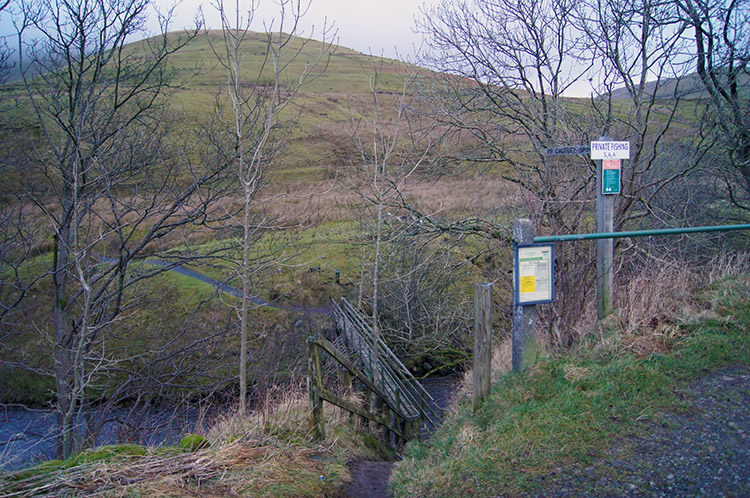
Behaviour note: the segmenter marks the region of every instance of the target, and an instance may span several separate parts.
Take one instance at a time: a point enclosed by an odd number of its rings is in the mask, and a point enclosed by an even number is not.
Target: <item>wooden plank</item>
[[[434,402],[434,401],[427,391],[423,388],[393,352],[387,346],[383,340],[377,340],[381,347],[399,369],[405,380],[416,382],[419,387],[420,395],[426,399]],[[349,314],[357,321],[360,326],[360,329],[367,332],[371,337],[370,342],[374,343],[373,335],[371,326],[363,320],[359,313],[349,302],[342,298],[342,301]]]
[[[369,349],[373,349],[376,341],[380,347],[398,368],[392,369],[387,361],[384,365],[396,382],[401,385],[403,390],[411,393],[414,397],[419,398],[432,399],[395,355],[382,340],[375,341],[372,337],[372,330],[370,326],[346,300],[342,299],[346,312],[346,317],[351,321],[356,321],[358,329],[362,332],[367,332],[361,337],[361,341],[366,343]]]
[[[512,370],[517,371],[524,371],[535,364],[537,356],[536,343],[536,305],[513,305],[512,335]],[[529,244],[534,242],[534,230],[533,223],[527,219],[519,219],[514,222],[512,230],[513,239],[518,244]]]
[[[419,408],[409,403],[402,403],[400,407],[398,401],[401,391],[389,381],[380,387],[373,383],[370,378],[356,375],[357,370],[355,366],[335,348],[335,345],[324,339],[319,341],[322,347],[349,371],[358,378],[369,388],[375,392],[379,397],[384,398],[391,409],[395,409],[396,413],[401,417],[407,419],[414,419],[419,418],[420,414]]]
[[[473,369],[472,375],[473,379],[473,408],[474,414],[478,411],[484,400],[490,394],[491,380],[491,371],[492,349],[491,341],[492,331],[492,284],[475,284],[474,348]]]
[[[368,378],[364,375],[344,356],[334,347],[332,343],[324,338],[316,338],[312,340],[314,342],[348,370],[374,393],[385,401],[389,408],[398,413],[401,417],[406,419],[415,418],[402,413],[391,400],[389,396],[385,393]]]
[[[414,391],[406,386],[396,378],[390,369],[384,369],[385,372],[383,376],[384,383],[383,386],[383,390],[390,395],[392,401],[395,401],[395,392],[408,393],[405,397],[409,402],[402,404],[402,410],[411,417],[411,416],[418,417],[423,402],[419,400],[419,397],[415,395]],[[366,363],[370,357],[365,351],[363,354]]]
[[[371,412],[337,396],[324,388],[319,391],[319,397],[345,410],[349,411],[383,426],[393,433],[401,437],[404,436],[402,432],[385,418]]]

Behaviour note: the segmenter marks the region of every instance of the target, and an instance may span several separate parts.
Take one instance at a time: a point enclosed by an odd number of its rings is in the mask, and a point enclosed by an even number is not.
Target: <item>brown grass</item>
[[[669,351],[682,335],[684,324],[711,318],[719,319],[719,314],[713,309],[700,304],[698,297],[700,288],[722,279],[750,274],[750,251],[719,256],[706,265],[699,268],[686,266],[677,262],[659,261],[645,267],[624,282],[622,276],[616,290],[616,311],[606,319],[600,322],[596,320],[596,303],[592,301],[586,304],[577,323],[571,325],[572,335],[577,338],[595,337],[598,342],[596,348],[602,350],[620,349],[630,351],[640,356],[649,356],[656,353]],[[512,352],[512,340],[508,338],[493,347],[492,382],[496,383],[505,374],[511,370]],[[472,369],[464,373],[463,384],[458,397],[472,397]],[[546,334],[538,334],[537,346],[541,355],[553,351]],[[566,371],[566,378],[571,381],[587,376],[586,370],[573,368]]]
[[[708,306],[700,300],[700,289],[719,280],[745,274],[750,271],[750,253],[744,252],[719,256],[704,266],[696,267],[686,266],[683,262],[662,260],[653,261],[628,278],[621,275],[616,277],[615,301],[616,311],[600,323],[596,321],[595,303],[589,302],[582,313],[582,317],[573,327],[575,337],[597,336],[600,349],[621,349],[630,351],[640,356],[648,356],[669,351],[683,334],[683,325],[718,317],[713,305]]]
[[[348,179],[328,179],[312,184],[303,180],[294,181],[267,191],[263,206],[272,218],[295,220],[304,226],[315,226],[334,221],[349,221],[358,219],[367,201],[355,191],[354,180]],[[438,179],[427,178],[411,181],[404,190],[404,197],[422,212],[434,216],[470,216],[494,211],[501,206],[512,206],[516,204],[516,188],[501,180],[489,181],[485,178],[475,177],[466,178],[454,177],[445,177]]]
[[[148,496],[181,497],[185,496],[246,497],[311,497],[340,495],[350,478],[346,463],[355,458],[378,458],[376,450],[365,447],[357,427],[345,413],[326,404],[325,411],[329,438],[321,443],[312,443],[309,437],[307,392],[301,385],[295,385],[276,391],[261,408],[244,418],[230,412],[205,433],[210,447],[186,453],[176,448],[150,449],[145,456],[115,456],[108,460],[38,473],[23,471],[6,475],[0,481],[0,495],[11,497],[43,496],[47,497],[64,496],[76,493],[100,497]]]

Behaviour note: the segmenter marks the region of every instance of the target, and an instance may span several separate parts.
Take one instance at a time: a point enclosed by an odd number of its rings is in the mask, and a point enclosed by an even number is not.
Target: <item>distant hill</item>
[[[369,93],[370,87],[368,79],[377,69],[380,74],[379,87],[381,91],[400,91],[402,82],[401,76],[413,70],[408,64],[396,60],[377,57],[361,53],[343,46],[331,45],[330,56],[321,61],[321,67],[327,66],[325,73],[304,88],[307,93]],[[187,46],[180,50],[170,58],[169,62],[176,73],[177,79],[189,88],[198,89],[226,84],[226,72],[219,63],[214,50],[220,53],[223,39],[221,30],[209,30],[201,33]],[[244,59],[243,64],[249,78],[254,78],[264,60],[266,35],[259,32],[250,32],[243,45]],[[309,40],[294,62],[284,71],[284,78],[297,78],[306,65],[316,61],[323,46],[322,42]],[[17,57],[11,54],[10,65],[6,79],[12,88],[22,79]],[[156,37],[130,42],[130,47],[134,50],[142,49],[146,44],[153,42],[159,43]],[[301,48],[305,40],[296,37],[290,48],[290,54]],[[174,42],[185,33],[176,31],[167,34]]]
[[[657,99],[669,99],[677,97],[684,99],[699,99],[707,96],[702,82],[697,74],[694,73],[689,75],[678,78],[672,78],[661,82],[656,94]],[[618,88],[611,93],[614,99],[628,99],[629,95],[626,88]],[[741,88],[744,93],[750,92],[750,76],[745,75],[741,77]],[[653,93],[655,86],[655,82],[649,82],[646,86],[646,90],[649,94]]]
[[[325,57],[320,61],[318,69],[326,68],[323,74],[305,87],[303,91],[313,93],[369,93],[370,89],[369,79],[376,69],[380,74],[379,87],[380,91],[400,91],[402,84],[402,75],[414,70],[408,64],[392,59],[383,59],[358,52],[346,47],[334,45],[330,49],[330,58]],[[170,60],[179,77],[186,79],[188,87],[196,88],[226,84],[226,71],[218,62],[215,51],[220,53],[224,44],[221,30],[211,30],[203,32],[187,46],[176,54]],[[315,63],[324,47],[322,42],[311,40],[306,42],[301,38],[295,38],[288,53],[291,55],[300,50],[299,56],[285,69],[284,78],[295,79],[300,75],[306,66]],[[248,75],[248,81],[255,77],[260,69],[264,59],[266,48],[266,33],[251,32],[245,41],[243,49],[245,56],[243,63]],[[263,72],[268,74],[267,79],[272,76],[269,68]],[[149,40],[133,43],[134,47]],[[171,33],[170,36],[177,37],[180,33]]]

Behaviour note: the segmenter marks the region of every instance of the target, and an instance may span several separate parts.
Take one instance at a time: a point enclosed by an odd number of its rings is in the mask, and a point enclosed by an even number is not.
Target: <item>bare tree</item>
[[[691,66],[697,74],[708,104],[702,115],[701,132],[711,147],[711,158],[729,166],[723,171],[731,201],[737,206],[746,210],[750,209],[750,106],[746,95],[750,77],[748,64],[750,60],[750,7],[747,2],[732,0],[680,0],[674,3],[679,10],[678,14],[684,20],[692,48]]]
[[[418,316],[423,312],[438,312],[434,305],[440,299],[426,299],[434,288],[421,279],[439,257],[433,250],[431,243],[440,238],[437,231],[421,239],[423,216],[416,207],[405,200],[404,191],[420,176],[434,155],[434,150],[440,142],[442,133],[434,118],[418,112],[420,94],[416,91],[423,76],[418,68],[404,65],[399,92],[384,89],[381,82],[383,78],[383,60],[369,72],[370,92],[366,106],[352,109],[351,135],[359,154],[353,180],[354,189],[363,197],[365,215],[361,220],[363,243],[372,247],[363,253],[363,270],[360,285],[360,303],[364,292],[368,292],[373,329],[378,337],[389,339],[392,344],[410,352],[420,346],[436,344],[425,337],[428,327]],[[434,318],[430,325],[441,319],[443,315]],[[430,246],[426,252],[418,249]],[[392,312],[398,308],[398,316]],[[406,306],[400,307],[398,301]]]
[[[165,91],[171,86],[168,58],[195,37],[198,31],[167,34],[170,12],[160,17],[162,33],[129,46],[131,39],[143,34],[149,0],[76,0],[72,2],[41,0],[23,4],[17,17],[20,63],[27,96],[24,103],[35,117],[41,140],[28,151],[28,175],[40,180],[25,192],[23,208],[45,223],[46,230],[34,235],[39,242],[51,237],[52,256],[47,275],[52,280],[51,295],[56,400],[60,430],[59,454],[68,457],[81,441],[80,425],[88,407],[87,394],[95,376],[110,360],[100,341],[115,320],[132,312],[139,304],[138,284],[195,256],[189,251],[164,253],[165,265],[138,265],[138,271],[130,271],[139,256],[159,254],[160,242],[170,237],[187,244],[188,239],[179,239],[210,220],[212,203],[222,192],[227,169],[191,163],[191,142],[180,143],[170,132],[171,114],[164,104]]]
[[[292,115],[282,116],[304,85],[321,75],[325,70],[332,46],[330,40],[332,33],[325,25],[322,30],[323,42],[315,42],[310,38],[299,38],[299,23],[310,3],[297,0],[282,0],[278,2],[279,16],[265,25],[265,33],[252,33],[250,29],[258,4],[258,0],[251,0],[245,11],[238,0],[231,11],[222,0],[218,0],[214,5],[220,16],[222,29],[220,43],[212,43],[215,54],[227,73],[226,96],[231,104],[231,112],[225,110],[224,95],[218,96],[216,108],[219,126],[231,120],[231,125],[218,132],[218,136],[227,132],[232,136],[223,141],[214,134],[214,144],[224,143],[223,157],[236,172],[241,187],[242,207],[238,223],[242,228],[240,247],[242,256],[238,266],[242,290],[242,300],[239,311],[240,331],[239,413],[244,414],[246,410],[249,312],[251,307],[252,273],[259,268],[258,256],[253,254],[257,239],[274,226],[275,221],[263,215],[258,197],[264,185],[267,173],[282,150],[296,118]],[[264,55],[259,69],[249,73],[243,60],[256,45],[263,47]],[[292,64],[303,59],[303,51],[313,46],[315,54],[297,74],[293,74]]]
[[[622,192],[616,199],[615,230],[638,219],[655,214],[653,199],[671,184],[694,173],[700,163],[701,155],[695,155],[695,147],[687,147],[677,137],[695,130],[683,116],[687,108],[681,99],[686,90],[680,79],[688,69],[685,58],[684,26],[671,3],[655,2],[651,0],[595,1],[577,3],[578,22],[590,43],[592,60],[602,61],[592,78],[597,80],[600,97],[592,100],[601,134],[631,142],[631,156],[623,169]],[[664,162],[676,161],[683,165],[679,168],[664,168]]]
[[[419,24],[427,39],[426,62],[446,75],[432,94],[432,114],[452,130],[451,147],[444,147],[445,162],[455,168],[469,167],[499,172],[501,180],[517,186],[514,204],[480,216],[483,223],[475,223],[483,236],[495,238],[506,245],[510,242],[509,232],[497,226],[509,227],[512,221],[508,213],[519,211],[533,219],[540,232],[573,233],[586,230],[595,193],[595,168],[585,156],[549,156],[547,148],[586,144],[601,134],[598,121],[584,101],[566,98],[566,93],[587,83],[587,73],[592,67],[590,47],[575,15],[574,2],[563,0],[483,0],[467,2],[446,2],[426,10]],[[557,310],[549,321],[554,344],[567,342],[559,331],[559,323],[578,313],[587,288],[580,280],[592,277],[584,270],[593,258],[592,251],[578,247],[558,252],[560,275],[576,275],[564,281],[558,279],[557,293],[568,306]],[[506,280],[507,268],[486,267],[488,280]]]
[[[678,140],[690,129],[689,120],[681,119],[680,92],[673,79],[685,72],[683,25],[669,2],[602,0],[575,2],[564,0],[478,0],[445,2],[425,10],[419,25],[427,39],[426,63],[447,74],[434,95],[433,114],[453,130],[453,150],[447,157],[448,165],[495,168],[505,180],[519,186],[519,201],[514,208],[522,208],[542,232],[559,234],[590,231],[595,194],[595,165],[587,156],[551,156],[546,150],[559,146],[584,145],[603,136],[631,141],[631,159],[624,167],[623,190],[616,203],[615,229],[654,215],[653,199],[668,185],[696,171],[700,157]],[[571,340],[561,331],[560,324],[575,320],[591,286],[580,283],[591,278],[593,252],[581,245],[567,246],[558,252],[558,302],[548,318],[552,343],[564,346]],[[677,164],[679,154],[684,160],[680,169],[658,167],[664,157]],[[588,89],[591,99],[570,98],[568,94]],[[672,90],[665,99],[663,87]]]

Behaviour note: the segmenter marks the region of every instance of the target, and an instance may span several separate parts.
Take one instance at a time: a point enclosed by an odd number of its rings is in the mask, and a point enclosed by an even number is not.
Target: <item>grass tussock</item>
[[[511,496],[540,495],[543,478],[568,465],[589,465],[622,437],[643,434],[646,420],[658,420],[665,411],[681,410],[685,402],[674,389],[699,376],[731,364],[750,364],[750,277],[747,254],[714,262],[699,271],[664,267],[662,272],[645,272],[630,280],[619,295],[619,313],[602,324],[591,322],[576,325],[584,330],[573,350],[560,354],[542,354],[538,363],[527,374],[507,373],[507,362],[498,362],[499,370],[490,395],[477,414],[473,416],[468,388],[459,398],[443,425],[428,445],[417,443],[408,445],[404,460],[395,467],[392,482],[395,497],[419,496],[424,497]],[[510,357],[504,343],[495,352]]]
[[[66,461],[53,460],[21,471],[0,475],[0,495],[9,497],[68,496],[78,493],[98,497],[152,496],[173,497],[196,496],[233,497],[308,497],[341,496],[350,477],[347,465],[353,458],[382,458],[383,448],[366,436],[364,431],[339,410],[326,407],[329,438],[321,443],[312,443],[308,428],[308,408],[307,393],[299,387],[276,391],[267,400],[263,407],[244,418],[232,413],[218,419],[214,425],[198,438],[206,444],[173,447],[147,448],[131,445],[108,447],[90,450]]]

